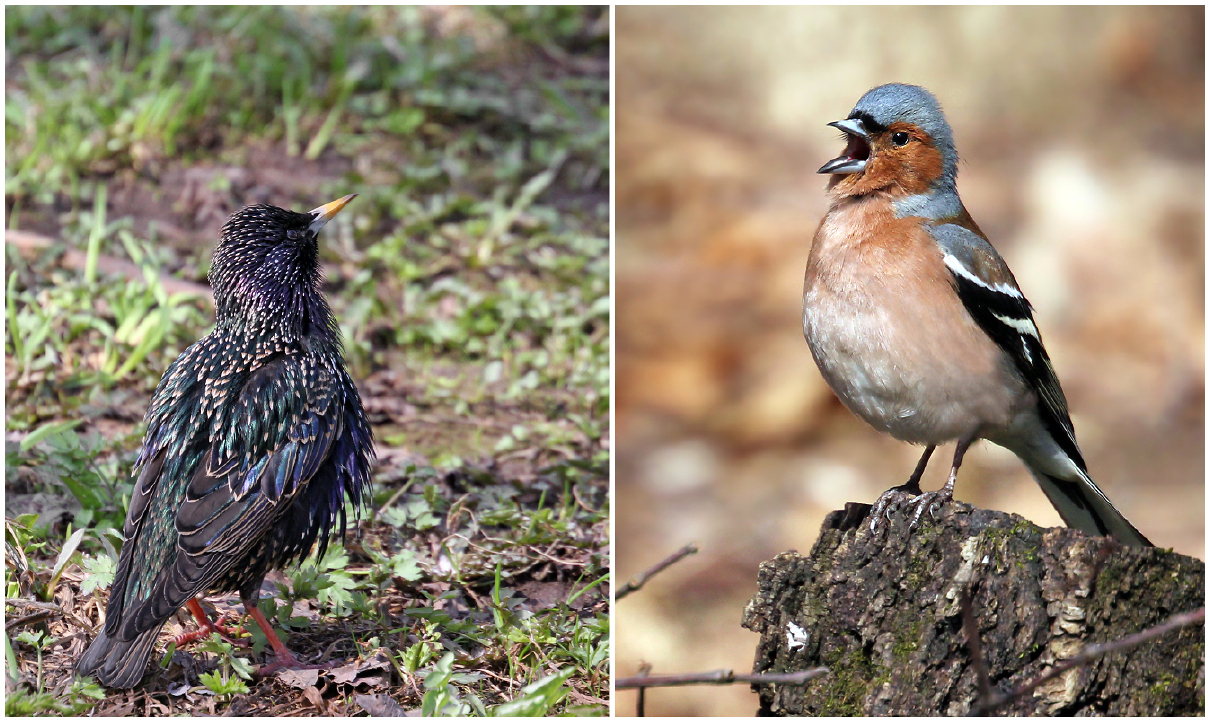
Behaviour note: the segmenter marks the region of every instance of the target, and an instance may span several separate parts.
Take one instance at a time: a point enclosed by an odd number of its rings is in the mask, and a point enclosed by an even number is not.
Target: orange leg
[[[231,644],[242,647],[247,647],[249,643],[245,640],[237,639],[238,633],[222,626],[222,620],[218,623],[212,622],[196,598],[189,599],[186,605],[193,614],[199,625],[199,630],[182,634],[175,638],[174,642],[178,648],[198,640],[207,638],[212,633],[218,633]]]
[[[255,673],[256,677],[263,678],[271,675],[282,669],[328,669],[341,664],[340,660],[330,662],[322,664],[306,664],[299,661],[285,646],[255,603],[244,599],[246,610],[253,618],[261,628],[270,644],[276,657],[273,663],[263,666]]]

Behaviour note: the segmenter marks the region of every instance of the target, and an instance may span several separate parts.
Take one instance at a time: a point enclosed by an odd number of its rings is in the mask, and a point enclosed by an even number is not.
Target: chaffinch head
[[[1070,421],[1066,401],[1025,298],[1011,272],[964,207],[956,189],[957,159],[952,132],[934,95],[917,86],[889,83],[866,92],[846,119],[830,123],[848,138],[844,152],[818,170],[832,176],[828,185],[830,207],[814,237],[805,274],[803,332],[822,375],[848,408],[879,430],[926,448],[908,483],[882,494],[873,511],[873,526],[890,508],[910,498],[916,506],[914,525],[925,510],[949,500],[964,453],[972,442],[983,438],[1013,451],[1027,466],[1067,525],[1095,535],[1110,535],[1131,546],[1152,546],[1114,507],[1089,476]],[[947,484],[938,492],[922,493],[918,483],[935,446],[958,441]]]

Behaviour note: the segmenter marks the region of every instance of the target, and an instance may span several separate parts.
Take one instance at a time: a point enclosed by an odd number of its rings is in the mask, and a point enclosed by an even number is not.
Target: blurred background
[[[626,580],[690,541],[702,552],[677,564],[617,605],[617,676],[633,675],[644,660],[659,674],[750,668],[757,636],[738,626],[761,562],[788,548],[809,552],[824,516],[849,501],[868,502],[909,476],[921,449],[879,435],[845,410],[820,378],[800,333],[801,279],[812,235],[825,209],[825,178],[814,171],[844,148],[839,133],[824,124],[845,117],[866,89],[892,80],[923,85],[935,93],[947,112],[961,157],[959,189],[970,212],[1006,259],[1031,302],[1064,389],[1092,476],[1127,517],[1159,545],[1204,559],[1204,8],[1094,8],[646,8],[620,7],[616,19],[616,575]],[[968,453],[955,493],[960,500],[1021,515],[1045,527],[1062,523],[1033,480],[1011,453],[983,443]],[[751,715],[757,702],[746,686],[650,690],[648,715]],[[925,489],[942,485],[952,447],[945,447],[925,475]],[[635,694],[621,694],[618,713],[633,714]]]

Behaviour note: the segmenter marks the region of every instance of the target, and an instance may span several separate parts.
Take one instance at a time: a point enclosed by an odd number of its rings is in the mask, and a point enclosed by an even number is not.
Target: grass
[[[609,425],[608,178],[608,14],[599,8],[7,7],[6,180],[9,231],[6,241],[6,590],[7,714],[343,714],[414,709],[433,714],[608,714],[608,423]],[[304,211],[352,191],[361,195],[320,237],[327,293],[346,339],[346,356],[374,427],[379,455],[373,503],[341,548],[270,577],[277,591],[261,603],[297,655],[350,663],[297,691],[289,681],[244,678],[265,647],[260,630],[245,623],[250,652],[217,640],[156,654],[162,665],[138,693],[104,690],[70,668],[95,631],[113,573],[146,406],[164,368],[214,322],[204,278],[219,224],[240,205],[263,201]],[[220,610],[243,611],[229,595],[206,598]],[[193,628],[173,619],[168,633]]]

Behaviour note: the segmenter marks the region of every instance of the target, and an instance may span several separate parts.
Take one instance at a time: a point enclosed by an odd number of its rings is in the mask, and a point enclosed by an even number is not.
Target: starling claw
[[[247,640],[239,638],[239,634],[242,630],[233,631],[219,624],[215,624],[207,628],[200,628],[196,631],[184,633],[175,637],[173,641],[178,649],[184,646],[209,637],[213,633],[219,634],[222,639],[235,647],[247,648],[251,645]]]
[[[174,638],[174,642],[178,648],[196,641],[207,638],[213,633],[217,633],[226,641],[235,646],[243,648],[250,646],[248,641],[238,637],[243,633],[242,627],[235,631],[224,626],[228,613],[226,613],[216,622],[212,622],[195,597],[187,602],[187,606],[198,621],[198,630],[181,634]],[[233,619],[238,620],[238,615]]]

